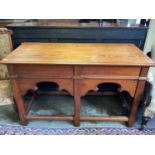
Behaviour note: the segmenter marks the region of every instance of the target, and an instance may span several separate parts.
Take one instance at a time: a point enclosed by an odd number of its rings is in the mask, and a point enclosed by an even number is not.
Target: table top
[[[61,65],[95,65],[116,66],[155,66],[155,63],[149,58],[138,48],[135,45],[131,44],[119,44],[99,43],[22,43],[21,45],[12,52],[4,59],[0,62],[0,63],[5,64],[40,64]]]

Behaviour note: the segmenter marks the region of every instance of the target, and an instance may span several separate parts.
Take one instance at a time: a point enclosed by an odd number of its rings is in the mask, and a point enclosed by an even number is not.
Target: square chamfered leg
[[[26,118],[25,117],[26,115],[26,111],[22,95],[20,92],[16,79],[11,79],[13,94],[15,100],[15,104],[17,105],[19,117],[20,119],[20,123],[23,125],[27,125],[28,122]],[[12,75],[14,74],[14,67],[12,65],[8,65],[9,74]]]
[[[74,122],[75,126],[79,126],[80,124],[80,102],[81,96],[80,98],[79,87],[78,89],[79,85],[79,81],[76,81],[74,86],[75,86],[74,90],[75,88],[74,93],[75,93],[74,96]]]
[[[15,100],[15,104],[17,105],[18,112],[20,120],[20,123],[23,125],[27,125],[28,122],[26,118],[25,119],[26,113],[26,111],[24,102],[22,94],[21,95],[17,82],[18,81],[14,78],[12,78],[11,81],[12,86],[13,94]],[[14,66],[12,65],[8,65],[8,67],[9,75],[11,76],[13,75],[14,77]]]
[[[74,66],[74,122],[75,126],[79,126],[80,124],[80,105],[81,93],[80,95],[81,85],[80,87],[81,83],[80,75],[81,73],[81,67],[79,66]]]
[[[139,81],[138,84],[137,89],[135,94],[134,99],[132,103],[132,105],[129,118],[128,123],[128,127],[132,127],[135,121],[137,109],[141,99],[145,83],[145,81]]]
[[[17,105],[19,117],[20,119],[20,123],[23,125],[27,125],[28,122],[26,118],[25,119],[26,113],[25,106],[22,95],[21,96],[20,91],[17,84],[15,79],[12,79],[11,82],[12,83],[13,95],[15,100],[15,104]]]
[[[141,99],[143,93],[145,82],[145,80],[139,80],[137,86],[137,87],[134,98],[132,104],[129,118],[128,123],[128,127],[132,127],[135,121],[137,109]],[[143,67],[141,70],[140,77],[146,77],[148,72],[149,67],[148,69],[148,67]]]

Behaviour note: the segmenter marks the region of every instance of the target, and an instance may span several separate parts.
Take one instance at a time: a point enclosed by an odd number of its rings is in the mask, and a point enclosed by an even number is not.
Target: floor
[[[96,115],[100,116],[117,115],[121,115],[123,110],[122,106],[118,100],[117,100],[115,95],[111,96],[87,96],[82,98],[81,101],[81,115]],[[42,96],[36,99],[33,104],[32,108],[29,114],[49,115],[56,114],[73,114],[74,109],[73,106],[73,98],[70,96],[62,95],[64,96],[53,96],[49,95],[51,96]],[[20,125],[19,123],[18,116],[15,110],[13,105],[6,105],[4,106],[0,106],[0,124],[5,124]],[[47,128],[76,128],[73,123],[72,121],[29,121],[28,125],[26,125],[30,127]],[[103,121],[99,122],[86,122],[82,121],[80,125],[80,128],[87,127],[102,127],[109,128],[107,127],[118,128],[127,128],[126,123],[122,122],[109,122]],[[142,108],[140,106],[139,108],[135,124],[134,125],[135,129],[140,127],[141,119]],[[155,119],[151,119],[147,126],[147,128],[155,128]],[[28,100],[28,98],[25,99]]]

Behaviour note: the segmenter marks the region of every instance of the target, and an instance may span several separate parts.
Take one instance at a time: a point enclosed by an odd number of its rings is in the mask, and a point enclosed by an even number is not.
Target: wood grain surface
[[[22,45],[17,48],[7,57],[0,62],[0,63],[7,64],[47,64],[68,65],[93,65],[122,66],[155,66],[155,64],[153,61],[143,54],[143,52],[134,45],[132,44],[118,44],[90,43],[37,43],[23,43]]]

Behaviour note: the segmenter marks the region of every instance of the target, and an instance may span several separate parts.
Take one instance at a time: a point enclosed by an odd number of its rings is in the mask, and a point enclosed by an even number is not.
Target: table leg
[[[20,95],[20,91],[18,87],[17,83],[15,79],[12,79],[11,81],[12,83],[13,95],[17,106],[20,120],[20,123],[23,125],[27,125],[27,121],[25,117],[26,112],[25,114],[25,108],[23,98],[21,94]]]
[[[74,82],[74,122],[75,126],[79,126],[80,124],[80,98],[81,100],[80,89],[81,81],[79,75],[80,77],[81,71],[81,67],[75,66],[74,69],[74,77],[75,75]]]
[[[134,100],[133,100],[131,109],[128,123],[128,127],[132,127],[133,124],[135,120],[136,116],[137,109],[140,102],[140,100],[142,96],[143,91],[145,83],[145,81],[139,81],[138,84],[136,92],[134,98]]]
[[[131,109],[128,123],[128,127],[131,127],[133,124],[135,120],[136,116],[137,109],[140,102],[140,98],[141,99],[144,88],[145,82],[144,80],[139,80],[137,86],[136,92],[135,93],[134,100],[133,100]],[[140,76],[143,77],[147,77],[148,69],[150,68],[146,67],[142,67],[141,70]]]
[[[75,114],[74,118],[74,122],[75,126],[79,126],[80,124],[80,98],[81,100],[80,91],[80,80],[75,80],[74,83],[74,114]]]
[[[75,94],[74,101],[74,105],[75,107],[74,114],[75,112],[74,121],[75,126],[79,126],[80,124],[80,96],[78,93],[76,96]]]

